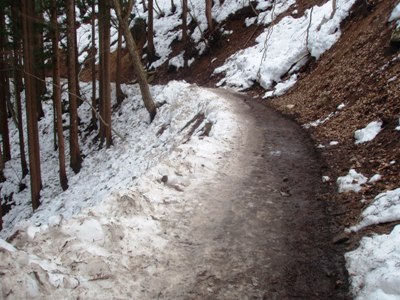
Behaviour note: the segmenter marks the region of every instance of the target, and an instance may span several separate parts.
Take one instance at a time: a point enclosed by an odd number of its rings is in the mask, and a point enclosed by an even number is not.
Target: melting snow
[[[341,193],[347,192],[351,191],[358,192],[361,190],[361,185],[365,184],[368,180],[365,176],[360,173],[357,173],[355,169],[350,169],[348,175],[340,177],[338,177],[337,182],[338,188],[338,192]]]
[[[374,121],[370,123],[364,128],[359,130],[356,130],[354,134],[355,140],[355,144],[359,144],[371,141],[377,136],[380,131],[381,131],[382,121]]]

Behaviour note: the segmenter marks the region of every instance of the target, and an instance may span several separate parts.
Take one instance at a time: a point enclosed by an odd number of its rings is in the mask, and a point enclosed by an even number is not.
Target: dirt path
[[[237,112],[245,126],[231,157],[227,159],[225,165],[213,182],[207,183],[198,190],[197,197],[175,211],[175,217],[164,220],[165,234],[173,238],[157,262],[158,275],[145,285],[148,296],[160,299],[346,299],[341,257],[334,252],[324,205],[317,197],[321,184],[320,168],[310,141],[298,126],[282,117],[272,110],[254,101],[249,101],[222,90],[213,91],[232,101]]]

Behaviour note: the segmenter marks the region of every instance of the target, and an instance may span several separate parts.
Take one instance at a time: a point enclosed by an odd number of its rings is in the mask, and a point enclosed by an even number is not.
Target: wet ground
[[[322,188],[320,165],[310,140],[297,125],[256,101],[221,90],[213,91],[232,101],[241,121],[245,125],[231,157],[225,159],[225,165],[212,182],[205,183],[196,193],[197,197],[176,210],[173,218],[162,220],[166,235],[172,237],[160,259],[157,263],[158,275],[146,284],[147,297],[162,299],[346,299],[347,280],[344,275],[342,256],[336,252],[332,240],[326,204],[318,196]]]

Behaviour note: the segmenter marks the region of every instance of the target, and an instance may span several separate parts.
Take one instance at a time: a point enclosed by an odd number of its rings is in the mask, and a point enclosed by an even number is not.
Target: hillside
[[[359,227],[355,226],[364,218],[359,216],[381,193],[397,189],[400,185],[400,141],[399,136],[400,98],[400,57],[398,45],[389,43],[395,26],[394,22],[389,22],[389,17],[398,1],[356,1],[349,16],[341,26],[342,35],[337,43],[317,60],[311,60],[302,69],[296,85],[284,95],[263,100],[265,90],[256,85],[245,90],[259,101],[278,110],[304,127],[311,135],[325,165],[324,180],[331,190],[322,199],[331,203],[331,214],[333,218],[333,231],[336,235],[331,244],[344,253],[358,248],[362,237],[378,234],[389,234],[399,222],[398,214],[381,217],[385,208],[376,208],[376,220],[367,217],[368,221]],[[166,77],[175,76],[189,81],[207,85],[216,84],[222,76],[212,76],[215,69],[228,57],[243,46],[240,36],[253,37],[245,41],[250,45],[255,42],[253,35],[258,29],[244,27],[242,21],[248,11],[244,11],[229,19],[226,26],[235,32],[230,40],[221,41],[222,46],[217,48],[208,56],[202,57],[189,69],[173,74],[166,72]],[[359,291],[360,287],[368,282],[371,296],[379,283],[372,283],[365,278],[363,273],[376,268],[376,257],[365,251],[378,251],[379,246],[374,242],[372,248],[367,248],[364,240],[357,254],[363,257],[355,263],[348,262],[354,285],[354,291]],[[337,193],[336,177],[347,175],[351,168],[368,178],[380,178],[363,184],[359,192]],[[375,139],[366,143],[355,144],[354,132],[374,121],[382,122],[382,129]],[[297,8],[300,12],[316,4],[321,5],[324,1],[305,2],[297,1]],[[396,271],[387,271],[383,266],[368,280],[377,281],[387,272],[395,276]],[[393,194],[391,202],[385,205],[395,211],[399,201],[398,194]],[[366,269],[359,270],[360,265],[367,265]],[[385,259],[395,259],[387,253]],[[356,183],[356,179],[351,177],[350,182]],[[358,230],[349,231],[350,227]]]
[[[168,299],[206,297],[229,299],[243,296],[321,299],[348,299],[392,299],[400,296],[398,264],[400,249],[397,242],[400,237],[400,54],[399,45],[390,42],[394,28],[400,25],[400,4],[398,0],[289,0],[243,2],[234,0],[215,1],[212,10],[215,28],[208,30],[204,1],[190,1],[188,22],[189,44],[181,42],[181,3],[159,0],[155,10],[154,39],[158,60],[148,62],[145,42],[142,53],[159,113],[151,124],[147,120],[126,50],[122,51],[122,88],[127,97],[113,113],[113,126],[119,135],[110,149],[98,149],[96,133],[88,130],[92,110],[85,102],[79,109],[83,162],[82,171],[75,175],[69,167],[70,188],[62,193],[57,180],[57,159],[52,146],[52,102],[44,101],[45,116],[39,123],[43,176],[42,204],[36,212],[32,212],[29,199],[28,178],[20,178],[17,143],[12,143],[13,158],[4,168],[6,181],[0,184],[6,212],[0,238],[0,289],[4,298],[82,297],[107,299],[112,296],[149,299],[164,297]],[[78,18],[79,61],[84,64],[88,57],[91,25]],[[90,69],[85,67],[80,74],[82,93],[88,100],[91,96]],[[147,18],[147,11],[138,3],[134,9],[135,18]],[[10,118],[9,123],[12,141],[18,141],[17,129]],[[116,53],[112,53],[111,78],[116,79]],[[112,51],[116,49],[117,29],[111,28]],[[302,156],[290,148],[301,147]]]

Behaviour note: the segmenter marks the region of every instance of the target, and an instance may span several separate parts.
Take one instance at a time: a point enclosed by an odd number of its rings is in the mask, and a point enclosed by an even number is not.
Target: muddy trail
[[[146,284],[147,295],[161,299],[347,299],[347,287],[342,256],[334,250],[326,204],[317,197],[322,190],[320,165],[310,140],[298,126],[264,105],[246,97],[221,90],[212,91],[233,102],[237,115],[246,126],[236,143],[233,156],[227,159],[224,167],[212,182],[205,183],[191,202],[193,207],[184,207],[175,211],[175,216],[162,221],[167,235],[174,236],[157,262],[163,266],[161,274]]]

